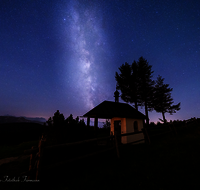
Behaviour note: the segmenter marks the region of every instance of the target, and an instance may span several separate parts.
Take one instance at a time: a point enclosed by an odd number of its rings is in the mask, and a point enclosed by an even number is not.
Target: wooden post
[[[39,143],[39,156],[38,154],[39,158],[37,163],[36,174],[36,180],[39,180],[41,177],[41,169],[42,165],[43,153],[45,140],[42,134],[42,137]]]
[[[90,117],[87,117],[87,127],[91,126],[90,125]]]
[[[32,179],[33,179],[34,167],[35,162],[36,158],[35,160],[36,156],[36,155],[37,154],[32,152],[30,156],[29,172],[28,178],[29,180]],[[32,146],[31,150],[32,148],[32,150],[36,148],[35,146]]]
[[[95,137],[97,136],[97,132],[98,124],[98,119],[99,118],[95,117],[94,127],[94,131]]]

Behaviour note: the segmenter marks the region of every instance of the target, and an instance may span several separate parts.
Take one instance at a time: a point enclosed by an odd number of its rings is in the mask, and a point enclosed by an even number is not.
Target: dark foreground
[[[171,136],[171,135],[149,145],[146,144],[130,145],[122,147],[120,151],[120,159],[118,159],[115,151],[111,151],[107,153],[92,157],[82,160],[71,162],[55,169],[46,169],[43,174],[43,179],[39,182],[34,181],[30,182],[26,181],[14,182],[0,182],[0,185],[12,186],[13,189],[21,189],[25,188],[34,189],[39,186],[43,188],[70,189],[184,189],[200,189],[199,176],[200,166],[199,162],[200,158],[199,150],[200,146],[200,127],[196,126],[193,129],[183,132],[177,136]],[[0,171],[1,177],[5,175],[18,177],[19,173],[28,170],[29,159],[27,159],[22,162],[14,162],[0,166]]]

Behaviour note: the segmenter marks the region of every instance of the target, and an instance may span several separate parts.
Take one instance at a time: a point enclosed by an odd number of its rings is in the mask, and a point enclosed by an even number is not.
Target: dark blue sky
[[[166,79],[163,81],[173,88],[172,95],[175,104],[181,101],[181,110],[172,116],[166,113],[166,120],[188,119],[192,117],[200,117],[200,77],[199,73],[200,69],[200,1],[192,0],[172,0],[168,1],[132,0],[128,1],[112,0],[99,1],[69,0],[1,0],[0,5],[0,83],[1,88],[0,95],[0,115],[31,116],[36,116],[48,118],[58,110],[67,117],[71,114],[75,116],[81,116],[104,100],[114,101],[113,95],[116,86],[115,73],[122,64],[126,62],[130,64],[142,55],[152,66],[154,80],[159,75]],[[154,111],[149,114],[150,121],[156,121],[163,116]],[[145,113],[143,108],[140,112]]]

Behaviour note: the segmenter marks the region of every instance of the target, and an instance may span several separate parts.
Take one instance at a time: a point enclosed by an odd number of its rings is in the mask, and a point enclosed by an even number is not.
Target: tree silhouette
[[[74,119],[72,113],[66,120],[64,116],[64,115],[59,112],[59,110],[57,110],[54,114],[54,116],[49,118],[47,122],[46,122],[48,125],[48,141],[51,143],[58,143],[71,142],[75,141],[82,140],[85,138],[87,138],[91,135],[87,129],[84,119],[80,120],[79,121],[79,117],[77,117]]]
[[[119,75],[116,71],[115,78],[117,82],[117,89],[121,91],[122,95],[121,96],[122,100],[123,100],[128,103],[134,103],[135,105],[135,109],[138,110],[139,97],[138,90],[138,79],[137,70],[138,70],[136,61],[134,61],[131,66],[127,62],[126,63],[119,67],[119,69],[121,73]]]
[[[51,117],[46,121],[46,122],[49,127],[52,127],[53,125],[53,121]]]
[[[49,118],[47,122],[45,122],[49,125],[48,126],[56,128],[59,128],[65,126],[65,127],[78,126],[86,126],[83,118],[82,121],[81,119],[80,121],[78,116],[74,119],[72,114],[70,114],[70,115],[66,120],[64,116],[64,115],[59,112],[59,110],[57,110],[54,114],[54,116]]]
[[[135,103],[135,107],[138,111],[138,106],[145,106],[145,111],[147,124],[149,124],[149,122],[148,111],[152,111],[153,109],[153,104],[152,100],[153,96],[153,88],[154,82],[152,79],[151,80],[153,71],[151,71],[152,66],[148,64],[147,60],[142,57],[140,57],[138,61],[139,62],[133,61],[132,65],[129,65],[127,62],[120,67],[119,68],[119,69],[121,73],[119,74],[116,72],[115,78],[117,82],[117,89],[121,90],[122,95],[121,96],[122,100],[123,100],[128,103]]]
[[[103,128],[108,129],[106,128],[110,128],[110,124],[111,126],[109,119],[106,119],[106,121],[103,125]]]
[[[59,127],[64,125],[64,121],[65,121],[64,115],[59,112],[59,110],[58,110],[54,113],[53,120],[53,125],[57,127],[58,125]]]
[[[70,115],[66,120],[66,124],[68,125],[72,125],[76,123],[74,119],[73,120],[73,115],[71,113]]]
[[[140,97],[140,100],[142,104],[142,106],[145,106],[145,108],[146,122],[149,126],[149,120],[148,111],[152,111],[153,109],[153,100],[152,102],[153,96],[154,86],[152,86],[156,83],[152,80],[153,75],[152,74],[154,71],[151,70],[152,66],[148,64],[147,60],[142,57],[140,57],[137,63],[138,65],[138,74],[139,82],[138,89]]]
[[[161,112],[163,117],[163,120],[159,119],[162,121],[165,123],[166,123],[165,113],[167,112],[171,114],[174,113],[176,113],[176,111],[180,110],[180,103],[179,103],[175,105],[171,105],[175,102],[173,102],[173,98],[171,96],[171,91],[174,89],[170,88],[169,89],[169,84],[165,84],[163,83],[164,79],[159,75],[157,78],[155,86],[154,97],[154,108],[156,112]]]

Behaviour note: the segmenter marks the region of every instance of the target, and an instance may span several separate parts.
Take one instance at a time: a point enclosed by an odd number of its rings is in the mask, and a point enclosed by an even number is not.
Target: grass
[[[63,188],[70,189],[80,189],[83,187],[86,189],[182,189],[188,186],[190,188],[199,186],[198,182],[199,178],[198,174],[200,167],[199,162],[200,156],[198,150],[200,146],[200,137],[198,133],[199,128],[176,138],[169,136],[162,139],[162,141],[150,145],[140,144],[133,146],[127,146],[121,149],[121,160],[116,159],[116,155],[102,155],[99,157],[94,157],[89,160],[85,160],[78,166],[76,162],[71,168],[65,168],[66,172],[62,179],[59,180]],[[58,174],[60,171],[54,172]]]
[[[194,189],[194,187],[198,188],[200,185],[198,184],[199,178],[198,172],[200,171],[199,159],[200,159],[199,151],[200,143],[200,128],[197,126],[181,132],[181,134],[176,136],[168,136],[164,137],[160,140],[149,145],[145,144],[132,145],[128,145],[121,148],[120,153],[121,157],[118,160],[115,151],[88,158],[80,161],[72,162],[65,166],[60,167],[54,170],[50,169],[45,171],[43,179],[44,183],[31,183],[30,186],[44,184],[44,186],[59,189],[66,189],[70,190],[77,189],[132,189],[156,189],[160,190],[175,189]],[[6,170],[11,170],[18,167],[25,169],[28,164],[28,159],[23,163],[15,163],[5,164],[4,167],[0,167],[1,173]],[[21,189],[22,184],[16,183],[12,185],[17,189]],[[17,170],[11,173],[17,175]]]
[[[0,159],[6,158],[8,157],[12,157],[19,156],[24,154],[24,150],[31,149],[32,146],[38,146],[38,140],[34,141],[24,142],[23,143],[16,145],[0,145]]]
[[[22,161],[14,161],[9,163],[3,164],[0,167],[0,181],[5,181],[5,176],[9,176],[9,179],[13,179],[17,180],[20,176],[21,173],[24,172],[28,171],[29,167],[30,158],[28,158]],[[15,157],[19,156],[24,155],[24,150],[31,149],[32,146],[38,146],[38,140],[34,141],[24,142],[23,143],[16,145],[0,145],[0,159],[11,157]],[[23,184],[18,182],[7,183],[5,182],[0,182],[0,188],[3,187],[9,188],[12,189],[21,189],[23,186],[25,190],[26,188],[27,190],[27,185],[30,190],[29,184]]]

